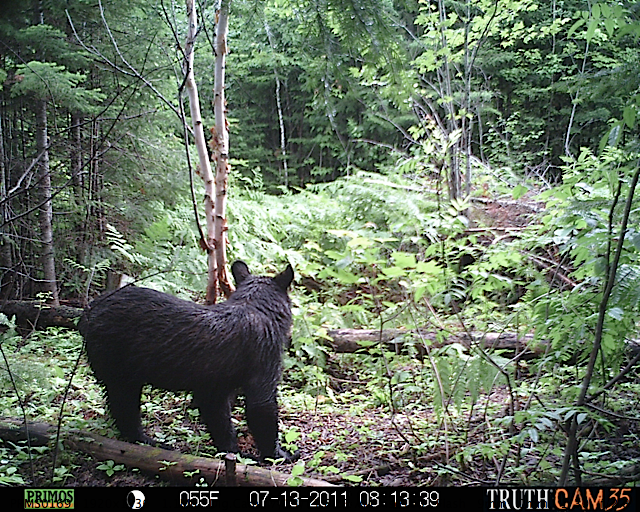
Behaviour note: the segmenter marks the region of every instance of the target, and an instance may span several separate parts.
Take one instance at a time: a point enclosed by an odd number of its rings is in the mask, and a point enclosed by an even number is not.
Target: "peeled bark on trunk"
[[[39,219],[41,234],[41,243],[42,247],[41,258],[44,276],[43,290],[51,294],[51,302],[54,306],[59,304],[55,266],[52,223],[53,219],[53,212],[51,199],[52,193],[48,148],[47,119],[47,99],[41,99],[36,101],[36,141],[38,154],[42,152],[42,157],[39,162],[40,197],[41,205],[39,209]]]
[[[203,180],[205,190],[204,199],[207,234],[205,245],[208,257],[208,281],[206,297],[208,305],[216,302],[217,292],[219,261],[216,257],[216,250],[217,242],[215,237],[214,218],[215,199],[214,180],[206,146],[206,142],[200,108],[199,96],[194,74],[194,50],[198,27],[195,0],[186,0],[186,5],[189,24],[185,47],[185,69],[186,79],[185,83],[189,102],[196,148],[198,153],[200,174]]]
[[[280,141],[281,149],[282,167],[284,180],[283,185],[288,188],[288,169],[286,147],[286,140],[284,120],[281,98],[281,82],[277,70],[274,70],[276,85],[276,96],[278,113],[280,132]]]
[[[214,218],[214,231],[215,249],[217,264],[217,281],[226,297],[230,296],[233,290],[226,271],[226,247],[227,243],[226,198],[228,182],[229,164],[229,143],[228,124],[226,116],[226,103],[224,91],[225,83],[225,65],[227,49],[228,23],[229,11],[231,0],[222,0],[217,15],[217,19],[215,43],[215,75],[214,98],[215,127],[212,133],[212,140],[213,158],[216,164]],[[211,299],[208,293],[207,302]]]

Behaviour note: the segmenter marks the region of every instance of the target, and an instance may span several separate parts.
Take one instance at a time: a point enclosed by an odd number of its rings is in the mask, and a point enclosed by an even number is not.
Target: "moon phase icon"
[[[145,495],[141,491],[137,490],[131,490],[127,496],[127,503],[130,508],[135,509],[142,509],[144,505],[145,499]]]

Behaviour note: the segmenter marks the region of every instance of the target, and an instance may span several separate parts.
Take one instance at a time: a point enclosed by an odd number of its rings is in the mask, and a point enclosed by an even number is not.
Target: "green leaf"
[[[385,276],[393,278],[394,277],[398,277],[406,275],[406,271],[402,268],[395,266],[391,267],[383,269],[382,268],[382,272],[386,275]]]
[[[360,276],[344,270],[340,269],[337,273],[337,277],[342,283],[347,284],[354,284],[360,281]]]
[[[604,24],[606,29],[609,36],[613,36],[615,28],[615,23],[613,19],[608,18],[604,20]]]
[[[417,263],[416,267],[416,271],[425,274],[432,275],[441,272],[441,267],[434,261],[422,261]]]
[[[372,245],[373,241],[367,238],[357,236],[353,238],[346,245],[351,248],[356,248],[361,247],[366,248]]]
[[[301,435],[300,431],[294,430],[293,429],[288,431],[285,434],[285,440],[287,443],[291,443],[297,440]]]
[[[615,124],[614,124],[609,133],[608,141],[608,145],[615,147],[617,144],[620,138],[621,132],[621,123],[619,122]]]
[[[512,196],[513,200],[517,200],[527,193],[529,189],[525,186],[520,184],[514,188],[512,192]]]
[[[409,268],[416,268],[416,261],[415,254],[410,253],[398,252],[393,252],[392,256],[397,266],[404,269]]]
[[[596,28],[598,27],[599,21],[596,19],[592,19],[589,24],[585,37],[588,42],[590,42],[593,37],[595,33]]]
[[[304,481],[302,478],[295,476],[297,477],[292,477],[288,479],[287,480],[287,485],[294,487],[298,487],[303,485]]]
[[[298,463],[292,468],[291,477],[296,477],[301,475],[304,473],[305,465],[304,461],[302,461]]]
[[[607,314],[614,319],[619,321],[623,319],[624,315],[624,310],[618,307],[615,307],[608,310]]]
[[[584,19],[579,19],[571,26],[567,33],[567,38],[570,38],[575,31],[586,22],[585,21]]]
[[[347,267],[353,262],[353,257],[352,259],[351,255],[348,255],[335,263],[336,267],[341,271]]]
[[[633,129],[635,125],[636,115],[636,109],[634,105],[629,105],[624,108],[623,115],[623,119],[627,126],[631,129]]]

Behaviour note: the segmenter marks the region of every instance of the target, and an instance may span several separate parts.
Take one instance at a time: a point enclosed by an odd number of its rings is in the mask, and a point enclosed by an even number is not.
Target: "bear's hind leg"
[[[276,388],[271,389],[267,386],[262,387],[258,385],[247,388],[246,396],[246,419],[260,453],[262,459],[268,458],[275,459],[284,458],[286,462],[296,461],[299,457],[299,452],[291,454],[281,448],[278,439],[278,407],[276,393]]]
[[[230,453],[237,453],[238,449],[236,432],[232,425],[231,418],[231,405],[233,397],[227,395],[217,396],[198,396],[194,391],[194,401],[198,404],[201,415],[201,419],[206,426],[218,451]]]
[[[117,384],[107,382],[106,386],[107,400],[111,414],[122,437],[128,441],[133,442],[137,441],[152,445],[156,445],[156,441],[144,434],[141,424],[140,413],[140,401],[142,384],[127,383],[119,382]]]

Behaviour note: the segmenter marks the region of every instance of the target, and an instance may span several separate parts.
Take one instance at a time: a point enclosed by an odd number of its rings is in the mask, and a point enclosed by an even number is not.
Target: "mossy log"
[[[225,486],[286,486],[289,475],[264,467],[235,463],[233,457],[223,460],[195,456],[161,448],[129,443],[78,430],[70,430],[63,433],[63,444],[66,449],[84,452],[99,460],[110,460],[134,468],[138,468],[145,473],[156,475],[176,486],[195,485],[203,476],[210,485]],[[14,442],[27,439],[27,430],[22,421],[3,417],[0,421],[0,438]],[[43,423],[28,423],[29,438],[32,446],[45,445],[53,441],[56,434],[56,427]],[[302,478],[302,486],[333,486],[327,482],[311,478]]]
[[[8,301],[0,306],[0,312],[4,313],[9,319],[15,316],[17,325],[21,328],[26,329],[41,329],[53,326],[65,327],[75,329],[78,319],[82,315],[83,309],[69,306],[51,306],[41,301]]]
[[[532,334],[522,335],[508,332],[496,333],[462,333],[449,335],[446,341],[439,341],[434,331],[398,329],[370,330],[362,329],[338,329],[327,331],[329,343],[335,352],[347,353],[366,350],[366,346],[372,343],[382,343],[394,351],[398,351],[408,343],[413,344],[420,355],[425,355],[427,346],[431,349],[436,349],[451,344],[458,343],[468,349],[475,344],[485,349],[501,349],[520,354],[522,359],[529,359],[541,355],[546,349],[546,342],[535,342]]]

